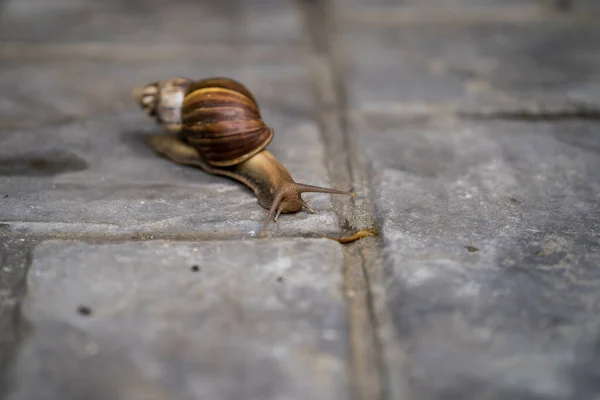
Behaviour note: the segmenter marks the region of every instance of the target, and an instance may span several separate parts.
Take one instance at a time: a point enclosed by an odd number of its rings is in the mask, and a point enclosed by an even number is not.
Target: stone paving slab
[[[485,109],[527,109],[548,103],[556,108],[565,107],[572,103],[598,108],[600,104],[600,74],[600,43],[597,39],[600,35],[599,24],[577,25],[573,23],[556,23],[534,22],[523,24],[492,22],[464,25],[426,24],[410,26],[381,25],[353,20],[341,25],[338,35],[339,44],[345,46],[348,60],[346,64],[349,105],[354,108],[378,112],[382,110],[406,114],[422,108],[438,111],[481,111]]]
[[[600,332],[600,143],[598,123],[572,121],[551,123],[436,121],[390,119],[386,121],[374,118],[355,128],[360,134],[359,139],[372,166],[375,206],[382,233],[388,279],[385,297],[396,328],[396,335],[406,353],[403,363],[416,398],[439,399],[469,398],[570,399],[591,398],[600,391],[594,368],[600,360],[596,351]]]
[[[105,234],[151,233],[157,236],[212,233],[219,235],[251,235],[260,229],[267,211],[258,205],[252,192],[237,182],[208,175],[199,169],[178,165],[156,155],[143,142],[145,134],[155,128],[139,112],[89,120],[48,129],[18,130],[4,134],[0,151],[0,173],[3,177],[2,193],[6,198],[0,199],[0,221],[12,227],[40,233],[61,232]],[[319,130],[313,122],[280,113],[272,118],[273,126],[285,127],[285,137],[280,135],[270,148],[290,170],[297,180],[328,186],[323,150],[319,145]],[[315,234],[332,234],[339,231],[329,195],[316,194],[304,196],[318,213],[301,212],[282,216],[276,225],[271,225],[270,234],[278,235]],[[43,137],[52,137],[52,141],[44,141]]]
[[[509,0],[369,1],[295,2],[291,0],[196,2],[190,0],[133,2],[81,0],[0,0],[0,145],[0,252],[0,361],[13,367],[3,380],[12,384],[12,400],[60,399],[347,398],[370,400],[382,390],[391,400],[407,388],[414,399],[587,399],[598,395],[598,267],[600,263],[600,143],[598,138],[599,26],[586,11],[599,8],[593,0],[571,1],[573,13],[558,13],[562,1]],[[145,135],[159,131],[130,100],[131,86],[170,75],[204,76],[225,75],[240,79],[257,95],[266,121],[277,130],[271,149],[300,181],[329,187],[328,169],[336,181],[356,181],[365,197],[336,206],[341,220],[375,221],[382,241],[371,237],[344,248],[331,241],[301,239],[218,241],[221,237],[249,237],[259,229],[266,213],[242,185],[158,158],[142,142]],[[306,196],[319,213],[284,216],[269,232],[274,236],[306,236],[338,233],[338,219],[327,194]],[[29,253],[32,238],[74,238],[211,240],[195,242],[156,241],[109,244],[49,241]],[[31,261],[23,319],[19,317],[24,273]],[[447,115],[454,111],[484,119],[456,121]],[[17,332],[28,332],[16,348]],[[372,205],[376,215],[361,215]]]
[[[2,126],[15,127],[25,127],[49,124],[55,125],[75,119],[89,119],[94,116],[113,112],[117,114],[134,110],[142,117],[141,109],[134,103],[131,93],[133,87],[162,79],[178,76],[200,79],[213,76],[227,76],[244,82],[255,94],[265,120],[271,123],[283,111],[311,119],[311,98],[309,77],[303,62],[306,52],[298,51],[295,55],[281,56],[273,52],[256,54],[252,47],[238,53],[224,51],[225,47],[212,48],[192,47],[189,51],[195,51],[194,57],[187,57],[181,52],[174,54],[171,60],[163,59],[159,53],[137,61],[110,59],[110,53],[103,58],[77,57],[77,47],[69,54],[64,54],[68,47],[49,47],[44,56],[35,56],[39,52],[43,52],[43,46],[29,49],[26,45],[15,56],[9,57],[11,47],[0,53],[0,60],[5,56],[0,73],[0,90],[6,94],[0,101],[0,119]],[[280,131],[286,129],[286,125],[274,127]]]
[[[303,64],[277,62],[267,58],[239,64],[234,60],[220,59],[203,62],[203,69],[187,59],[179,63],[159,63],[140,70],[140,64],[74,60],[25,64],[33,78],[25,82],[16,78],[24,72],[23,63],[16,62],[4,72],[8,107],[0,107],[0,117],[23,127],[3,129],[0,140],[0,175],[3,179],[2,196],[9,196],[0,200],[0,221],[11,224],[13,228],[45,233],[141,234],[161,236],[189,234],[249,235],[259,230],[267,211],[259,206],[250,190],[231,180],[209,176],[199,169],[179,166],[154,154],[144,143],[144,135],[162,131],[134,103],[130,93],[132,86],[171,76],[205,77],[222,74],[242,80],[258,97],[264,120],[277,132],[269,148],[283,163],[297,181],[320,186],[330,186],[319,125],[313,116],[309,78]],[[318,213],[312,215],[305,212],[284,216],[271,228],[273,233],[288,235],[330,235],[339,231],[329,195],[313,194],[304,196]],[[42,110],[28,118],[26,104]],[[59,122],[47,123],[58,118]]]
[[[382,7],[404,10],[407,9],[426,9],[449,10],[462,9],[467,12],[476,11],[482,9],[505,9],[508,7],[540,6],[544,0],[399,0],[372,0],[367,2],[363,0],[334,0],[334,4],[340,7],[340,10],[347,7],[363,9],[367,10]],[[549,3],[553,0],[545,0]]]
[[[42,243],[35,248],[28,277],[28,293],[23,305],[23,316],[32,326],[32,333],[25,341],[12,371],[14,386],[10,400],[105,398],[210,399],[348,399],[346,310],[342,293],[342,247],[330,240],[305,240],[243,241],[216,241],[200,243],[157,241],[110,244],[52,241]]]
[[[51,41],[64,43],[85,41],[92,42],[165,43],[208,43],[231,44],[265,43],[292,44],[302,42],[302,25],[292,0],[265,0],[249,3],[231,0],[202,2],[188,0],[173,2],[154,0],[139,2],[125,2],[118,0],[97,1],[93,0],[72,1],[50,0],[7,0],[0,4],[0,36],[4,40],[35,42],[46,42]]]

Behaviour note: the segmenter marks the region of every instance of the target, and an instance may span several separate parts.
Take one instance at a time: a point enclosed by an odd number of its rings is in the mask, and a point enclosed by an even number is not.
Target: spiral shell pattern
[[[159,124],[166,128],[170,133],[178,133],[181,129],[181,108],[184,97],[188,87],[192,81],[186,78],[175,78],[166,80],[153,82],[141,88],[135,88],[134,94],[143,110]]]
[[[273,130],[263,122],[258,106],[253,96],[245,86],[238,82],[228,78],[210,78],[192,83],[188,88],[182,107],[182,136],[190,145],[194,146],[208,163],[215,166],[232,166],[246,160],[262,150],[269,144],[273,136]]]

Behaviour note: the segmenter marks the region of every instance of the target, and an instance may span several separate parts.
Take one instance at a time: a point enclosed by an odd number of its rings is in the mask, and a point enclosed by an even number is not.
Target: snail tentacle
[[[321,187],[297,183],[295,185],[299,193],[310,193],[308,192],[317,193],[322,193],[335,194],[348,195],[355,198],[355,193],[347,191],[343,191],[335,189]]]
[[[279,207],[281,202],[282,201],[285,194],[283,190],[279,190],[276,194],[263,225],[263,226],[261,230],[258,235],[258,237],[263,237],[265,236],[266,228],[267,228],[269,223],[275,212]]]

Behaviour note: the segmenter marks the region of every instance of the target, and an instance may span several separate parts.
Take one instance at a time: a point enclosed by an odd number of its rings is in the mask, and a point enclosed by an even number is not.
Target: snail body
[[[303,184],[295,182],[287,169],[266,148],[273,138],[273,130],[263,122],[255,97],[243,84],[228,78],[212,78],[196,81],[185,78],[174,78],[151,83],[134,91],[134,95],[145,112],[167,130],[168,134],[151,135],[148,139],[149,145],[158,153],[180,164],[196,166],[211,174],[226,176],[245,184],[254,192],[260,206],[269,211],[258,237],[264,236],[269,222],[273,217],[276,222],[280,213],[300,212],[303,207],[315,213],[301,197],[301,193],[316,192],[355,196],[349,192]]]

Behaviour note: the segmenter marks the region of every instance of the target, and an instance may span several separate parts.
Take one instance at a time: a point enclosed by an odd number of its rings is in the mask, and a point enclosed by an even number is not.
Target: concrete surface
[[[600,313],[600,6],[594,1],[511,0],[363,1],[356,0],[232,1],[0,0],[0,271],[0,395],[7,399],[431,399],[600,399],[599,351]],[[304,196],[316,212],[282,216],[261,241],[254,238],[266,213],[242,185],[158,158],[144,143],[145,136],[159,131],[130,98],[131,87],[154,80],[181,75],[198,79],[219,74],[241,80],[255,93],[266,121],[277,133],[269,148],[300,182],[356,190],[356,199],[315,194]],[[347,235],[371,227],[379,234],[344,245],[322,238]]]

